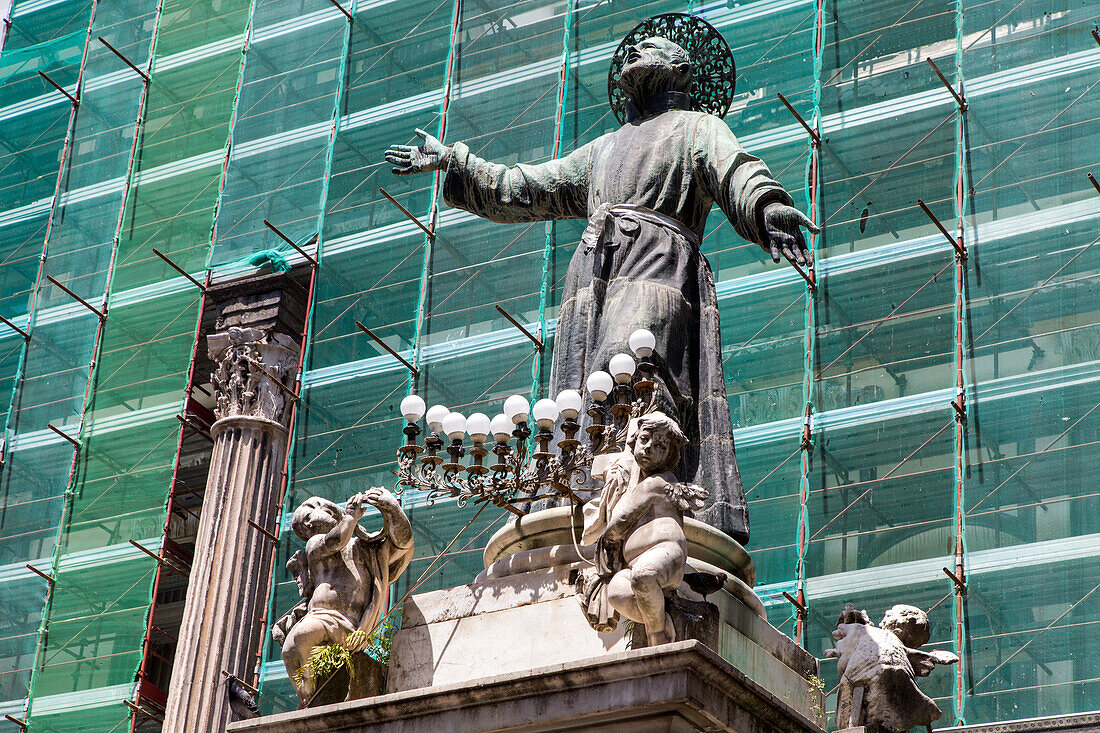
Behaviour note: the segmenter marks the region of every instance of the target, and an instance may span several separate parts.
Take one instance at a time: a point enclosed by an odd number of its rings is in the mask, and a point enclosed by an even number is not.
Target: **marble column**
[[[272,539],[250,525],[248,519],[267,529],[274,529],[279,511],[278,501],[288,441],[292,396],[275,382],[291,388],[298,372],[299,344],[271,316],[279,308],[279,295],[257,299],[254,291],[243,299],[239,294],[218,305],[217,332],[208,337],[208,351],[215,360],[216,421],[210,430],[214,443],[193,563],[174,663],[163,730],[169,733],[221,733],[231,718],[222,670],[251,681],[257,662],[256,653],[264,635],[269,578],[275,548]]]

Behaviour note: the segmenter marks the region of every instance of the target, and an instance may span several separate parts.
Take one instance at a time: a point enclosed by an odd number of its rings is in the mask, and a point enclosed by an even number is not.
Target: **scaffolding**
[[[606,65],[619,40],[642,18],[661,12],[694,11],[723,31],[738,63],[737,93],[726,121],[825,230],[813,239],[814,266],[799,273],[739,238],[720,214],[711,216],[702,244],[717,280],[727,389],[752,520],[752,551],[769,619],[820,658],[845,601],[878,615],[901,600],[931,609],[935,644],[959,650],[963,663],[926,683],[948,718],[971,723],[1089,710],[1100,696],[1095,633],[1100,622],[1100,498],[1086,477],[1100,446],[1100,302],[1096,294],[1100,192],[1086,174],[1100,175],[1097,4],[992,3],[973,0],[756,0],[740,3],[416,0],[123,0],[16,0],[0,63],[0,454],[0,712],[0,730],[155,730],[163,704],[205,477],[212,390],[202,336],[204,287],[272,263],[308,266],[313,294],[283,510],[314,494],[340,501],[370,485],[390,485],[401,421],[396,405],[409,390],[463,412],[491,412],[511,392],[538,397],[546,384],[562,277],[585,222],[499,225],[442,206],[439,177],[393,177],[380,152],[392,143],[413,143],[418,127],[503,163],[547,161],[614,128],[606,97]],[[402,499],[416,529],[417,555],[392,597],[469,582],[480,569],[483,541],[505,518],[409,495]],[[258,664],[264,711],[286,710],[297,703],[270,640]],[[299,545],[281,522],[268,617],[288,609],[298,593],[282,564]],[[823,665],[827,691],[836,683],[834,667]]]

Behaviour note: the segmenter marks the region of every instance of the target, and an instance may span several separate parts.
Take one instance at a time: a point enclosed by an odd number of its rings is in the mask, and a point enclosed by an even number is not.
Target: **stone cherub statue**
[[[699,248],[709,212],[716,203],[741,236],[760,245],[777,263],[782,255],[803,264],[810,255],[800,227],[819,231],[798,209],[761,160],[743,149],[721,117],[729,108],[733,93],[733,60],[722,35],[699,17],[667,13],[644,21],[622,42],[612,61],[612,108],[625,124],[559,158],[539,164],[502,165],[481,159],[462,142],[446,145],[421,129],[415,132],[424,141],[418,146],[392,145],[385,156],[400,176],[443,170],[442,192],[446,203],[500,223],[583,218],[589,222],[563,279],[549,389],[551,395],[580,384],[618,352],[626,352],[630,333],[643,328],[656,335],[657,375],[660,408],[677,420],[688,440],[674,469],[678,481],[706,486],[711,496],[696,517],[745,544],[749,535],[746,503],[734,455],[732,427],[725,389],[714,277]],[[721,67],[729,73],[717,85],[708,70]]]
[[[375,487],[349,498],[344,509],[329,500],[314,496],[303,502],[293,514],[292,526],[297,536],[306,542],[305,549],[297,551],[287,563],[287,569],[295,576],[302,600],[277,621],[272,630],[273,639],[281,645],[284,664],[291,679],[308,662],[314,647],[330,644],[342,644],[353,631],[372,632],[381,618],[391,583],[402,573],[412,559],[414,544],[411,524],[392,493],[383,488]],[[363,516],[366,503],[375,506],[383,515],[383,528],[368,535],[358,523]],[[303,675],[297,693],[303,705],[308,704],[315,691],[308,675]],[[366,642],[366,636],[361,643],[349,651],[361,651]]]
[[[696,485],[681,483],[672,472],[687,439],[674,420],[659,411],[632,420],[628,428],[627,450],[616,457],[606,468],[605,485],[599,497],[584,505],[583,544],[596,544],[595,568],[584,573],[579,595],[589,621],[598,630],[612,630],[617,624],[618,614],[645,625],[649,646],[674,641],[673,620],[666,607],[666,595],[675,594],[684,578],[687,550],[683,521],[684,513],[700,509],[708,493]]]
[[[852,604],[847,604],[832,635],[836,642],[835,648],[826,650],[825,656],[838,658],[838,670],[841,676],[836,717],[838,728],[865,726],[869,733],[901,733],[919,725],[931,731],[931,723],[942,716],[937,705],[916,686],[916,677],[929,675],[936,665],[956,664],[959,660],[955,654],[944,651],[925,651],[918,649],[930,639],[929,621],[926,613],[916,607],[902,604],[896,605],[887,611],[877,628],[864,611],[857,611]]]

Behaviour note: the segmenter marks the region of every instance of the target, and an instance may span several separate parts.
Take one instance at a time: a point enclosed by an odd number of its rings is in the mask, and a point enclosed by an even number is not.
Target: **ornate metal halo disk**
[[[709,23],[699,17],[682,13],[667,13],[654,16],[640,23],[624,37],[612,58],[608,74],[608,95],[611,108],[620,123],[625,123],[627,98],[618,83],[628,48],[650,37],[661,37],[676,43],[688,53],[693,66],[693,78],[691,90],[692,109],[724,117],[734,97],[736,71],[732,53],[722,34]]]

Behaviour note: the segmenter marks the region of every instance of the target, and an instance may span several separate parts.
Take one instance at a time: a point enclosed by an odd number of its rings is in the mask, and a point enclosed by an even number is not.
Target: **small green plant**
[[[824,681],[816,675],[811,675],[808,679],[808,692],[810,699],[810,710],[812,715],[813,721],[823,728],[825,727],[826,717],[824,706],[825,695],[824,692]]]
[[[394,634],[400,628],[401,610],[399,606],[390,611],[372,633],[364,650],[369,655],[381,664],[388,665],[390,660],[390,652]]]
[[[299,669],[295,674],[295,682],[300,685],[306,673],[317,690],[343,667],[347,668],[350,675],[354,675],[354,667],[351,663],[351,650],[361,645],[367,633],[359,629],[349,634],[342,644],[331,644],[317,646],[313,648],[307,665]]]

